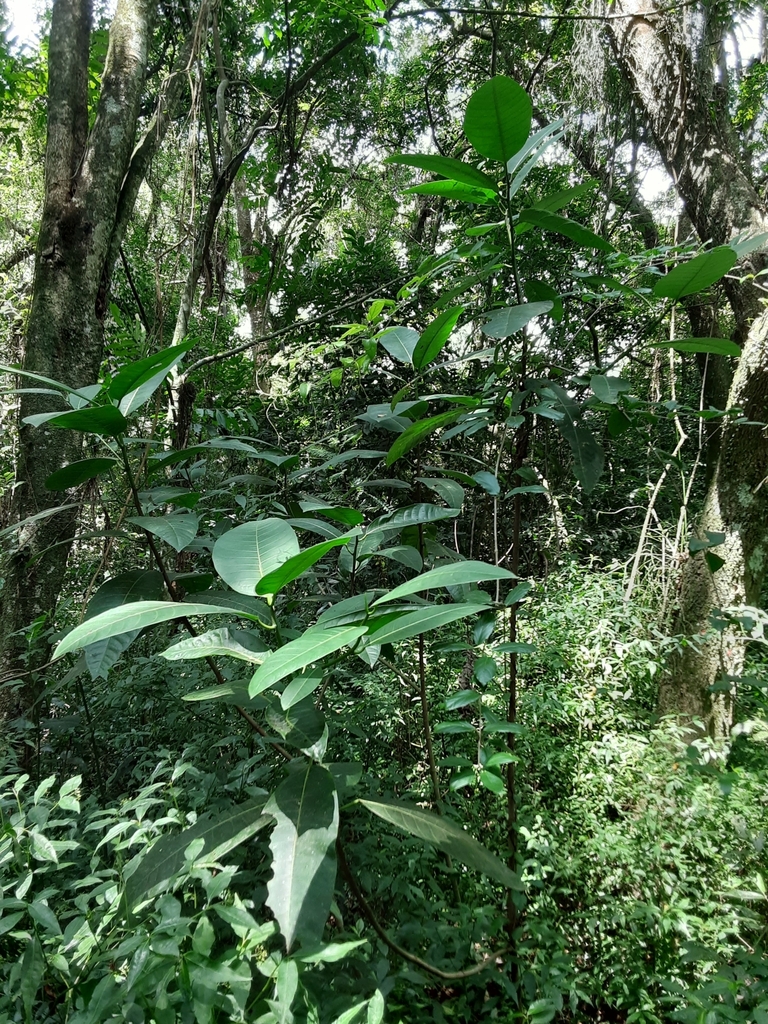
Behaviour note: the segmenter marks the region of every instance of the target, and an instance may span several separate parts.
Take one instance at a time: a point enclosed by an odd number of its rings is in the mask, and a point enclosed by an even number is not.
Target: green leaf
[[[465,497],[465,492],[461,485],[451,479],[418,477],[416,480],[433,490],[444,500],[449,507],[460,509],[464,503]]]
[[[518,584],[507,596],[505,602],[506,607],[518,603],[524,599],[534,586],[531,582],[526,580]]]
[[[473,478],[486,492],[492,496],[497,496],[500,492],[500,486],[497,477],[493,474],[487,471],[480,471],[474,474]]]
[[[416,446],[425,438],[441,428],[453,423],[464,414],[464,410],[460,409],[446,412],[415,422],[398,437],[387,453],[386,465],[390,466],[409,451]]]
[[[329,943],[316,950],[303,951],[294,958],[301,963],[335,963],[345,958],[353,951],[366,943],[366,938],[338,943]]]
[[[255,798],[215,815],[207,815],[199,819],[196,824],[176,834],[163,836],[152,845],[148,853],[141,858],[136,869],[126,880],[126,898],[129,911],[165,885],[186,863],[184,855],[191,843],[203,839],[203,847],[196,859],[200,860],[204,856],[207,862],[220,861],[225,855],[272,821],[264,809],[264,798]]]
[[[459,182],[446,180],[429,182],[424,183],[405,189],[403,194],[413,194],[435,196],[458,202],[464,202],[479,205],[487,205],[493,203],[495,199],[495,192],[478,189]]]
[[[108,405],[61,413],[47,414],[25,417],[24,422],[34,426],[40,425],[44,422],[51,426],[64,429],[69,429],[106,436],[116,436],[125,432],[128,426],[128,422],[119,410],[114,406]]]
[[[338,799],[332,777],[327,770],[314,763],[308,763],[302,770],[293,772],[277,789],[266,804],[265,811],[277,820],[270,839],[273,873],[267,887],[267,904],[273,912],[289,952],[297,938],[305,946],[315,946],[320,943],[331,906],[336,876],[335,845],[339,820]]]
[[[532,105],[526,91],[510,78],[499,76],[487,82],[473,93],[468,103],[464,120],[464,130],[468,139],[478,153],[490,159],[505,163],[521,149],[529,136],[532,118]]]
[[[285,710],[273,703],[269,703],[266,710],[267,723],[287,742],[303,751],[306,755],[317,761],[321,760],[325,752],[328,736],[328,728],[324,717],[314,706],[312,700],[304,700]]]
[[[383,548],[378,548],[371,554],[377,557],[391,560],[412,569],[417,572],[421,571],[423,564],[423,560],[417,549],[409,545],[398,545],[393,547]]]
[[[127,416],[147,400],[162,381],[172,367],[176,365],[195,343],[192,339],[181,344],[169,348],[127,365],[118,372],[108,387],[109,398],[120,403],[120,410]],[[148,390],[150,383],[152,388]]]
[[[348,544],[353,538],[353,534],[348,534],[313,545],[301,551],[261,578],[256,587],[256,594],[261,595],[275,595],[286,585],[299,577],[308,569],[320,560],[327,552],[336,547]]]
[[[561,118],[532,134],[523,146],[507,163],[507,172],[509,176],[513,176],[509,189],[509,200],[515,195],[548,148],[561,139],[565,133],[564,127],[564,119]]]
[[[107,679],[109,671],[122,655],[139,635],[142,630],[133,630],[88,645],[84,652],[85,661],[92,680],[99,678]]]
[[[458,709],[480,701],[482,694],[477,690],[472,690],[462,689],[448,696],[445,701],[445,708],[450,711]]]
[[[560,385],[549,384],[548,388],[556,397],[559,406],[563,413],[563,418],[556,423],[558,428],[570,445],[574,459],[574,473],[586,493],[591,493],[602,474],[604,466],[604,452],[590,431],[581,424],[581,408]]]
[[[41,383],[48,385],[61,393],[78,396],[80,389],[74,388],[61,382],[12,365],[0,364],[0,373],[7,373],[20,376]]]
[[[525,297],[528,302],[551,301],[552,307],[549,314],[555,322],[561,322],[564,315],[563,303],[562,298],[558,292],[547,283],[536,279],[529,279],[525,282],[524,289]]]
[[[252,697],[262,692],[279,681],[345,646],[354,644],[366,631],[366,627],[344,627],[332,629],[314,628],[270,654],[252,677],[248,691]]]
[[[553,306],[553,302],[549,300],[540,302],[531,302],[505,307],[492,311],[486,324],[481,326],[481,330],[491,338],[502,339],[512,336],[524,327],[533,319],[550,311]]]
[[[490,771],[480,770],[480,782],[485,788],[497,794],[502,794],[505,790],[504,783],[500,776]]]
[[[163,593],[164,583],[161,573],[156,570],[137,569],[123,573],[104,582],[98,589],[89,602],[84,616],[85,620],[91,619],[105,611],[126,604],[144,600],[158,600]]]
[[[254,620],[264,627],[273,628],[273,619],[269,608],[266,603],[255,598],[228,591],[218,590],[196,595],[196,603],[217,605],[219,609],[226,609],[233,614]]]
[[[591,180],[588,182],[553,193],[534,203],[531,209],[553,212],[561,209],[574,199],[597,187],[597,181]],[[522,223],[516,227],[516,234],[521,234],[531,229],[532,224]]]
[[[465,307],[461,305],[449,308],[437,316],[427,327],[423,332],[413,352],[412,359],[414,367],[419,370],[430,364],[443,349],[456,325],[459,317],[464,311]]]
[[[39,861],[55,863],[58,864],[58,856],[52,842],[44,834],[36,832],[31,832],[29,837],[30,843],[30,851],[33,858]]]
[[[293,529],[282,520],[273,518],[266,518],[238,526],[219,537],[213,548],[213,560],[215,568],[221,577],[233,590],[245,595],[255,595],[257,586],[262,578],[299,553],[298,539]]]
[[[387,158],[384,162],[409,166],[437,174],[451,180],[494,192],[498,191],[495,181],[489,176],[473,166],[457,159],[434,155],[408,154],[397,154]]]
[[[386,643],[395,643],[440,627],[483,610],[481,605],[471,603],[432,606],[410,612],[405,612],[383,623],[375,623],[369,628],[366,643],[382,645]]]
[[[518,890],[523,889],[516,875],[497,857],[455,823],[446,817],[436,815],[401,801],[361,799],[357,801],[374,814],[410,834],[429,842],[465,865],[480,871],[506,887]]]
[[[710,250],[675,268],[657,282],[654,288],[654,295],[678,300],[683,297],[703,290],[724,276],[733,266],[737,259],[737,253],[729,246],[723,245]]]
[[[653,343],[651,347],[662,349],[672,349],[679,352],[713,354],[731,357],[740,357],[741,349],[738,344],[730,340],[713,338],[691,338],[672,341]]]
[[[127,521],[156,536],[166,543],[179,553],[193,541],[197,533],[199,524],[199,518],[191,512],[181,512],[165,516],[139,516],[129,517]]]
[[[620,394],[631,390],[631,384],[627,381],[619,377],[600,375],[593,375],[590,382],[591,388],[597,399],[607,404],[615,405]]]
[[[581,245],[588,248],[595,248],[607,252],[613,252],[614,248],[609,242],[573,220],[545,210],[535,209],[527,209],[520,212],[519,217],[519,222],[533,225],[569,238]]]
[[[429,503],[421,503],[406,507],[375,520],[366,532],[366,536],[377,529],[391,529],[395,527],[402,528],[408,526],[420,525],[454,517],[459,514],[460,509],[449,509]]]
[[[419,333],[411,328],[403,327],[393,327],[386,330],[376,337],[384,348],[394,359],[407,364],[412,362],[413,352],[419,340]]]
[[[110,458],[92,458],[71,463],[52,473],[45,481],[46,488],[53,491],[62,490],[77,486],[86,481],[94,478],[112,469],[118,464],[118,460]]]
[[[142,601],[105,611],[71,630],[58,645],[51,660],[57,660],[70,652],[100,640],[182,617],[215,614],[227,614],[231,612],[231,608],[214,604],[158,601]]]
[[[207,657],[228,656],[253,664],[261,664],[268,649],[258,637],[250,631],[234,630],[230,627],[222,627],[196,636],[187,638],[166,649],[160,656],[169,661],[189,660]]]
[[[33,1006],[35,1002],[39,987],[43,980],[45,973],[46,963],[44,955],[39,939],[33,934],[26,945],[21,963],[21,969],[18,982],[18,990],[22,999],[26,1024],[32,1024],[33,1018]]]
[[[451,586],[497,580],[512,580],[517,579],[516,575],[507,569],[482,562],[481,561],[459,561],[438,567],[400,585],[374,602],[372,607],[416,593],[433,588]]]
[[[313,666],[305,669],[294,677],[281,694],[281,705],[284,710],[288,710],[312,693],[321,685],[325,675],[322,666]]]

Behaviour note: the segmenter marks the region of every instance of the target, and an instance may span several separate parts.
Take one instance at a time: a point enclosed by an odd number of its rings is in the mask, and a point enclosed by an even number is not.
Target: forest
[[[720,1024],[768,1024],[768,311],[768,11],[756,0],[408,0],[46,0],[0,3],[0,1024],[475,1024]]]

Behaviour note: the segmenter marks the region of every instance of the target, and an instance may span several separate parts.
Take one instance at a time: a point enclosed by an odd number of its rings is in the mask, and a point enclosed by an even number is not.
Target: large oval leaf
[[[518,578],[512,571],[499,566],[494,566],[483,562],[470,560],[457,562],[437,567],[398,586],[372,603],[374,606],[429,589],[498,580],[514,580]]]
[[[224,534],[216,542],[213,549],[214,566],[221,577],[233,590],[246,595],[255,595],[257,585],[261,579],[299,552],[298,540],[292,528],[281,519],[267,518],[238,526]]]
[[[724,276],[733,266],[737,259],[737,253],[729,246],[719,246],[708,252],[703,253],[686,263],[675,268],[657,282],[654,288],[654,294],[659,297],[666,297],[676,300],[704,289]]]
[[[196,536],[199,524],[199,518],[191,512],[181,512],[165,516],[140,516],[130,517],[127,521],[156,536],[166,543],[176,551],[179,552],[189,545]]]
[[[334,849],[339,820],[338,799],[333,779],[327,769],[310,762],[302,770],[294,772],[276,789],[265,806],[264,813],[272,815],[277,822],[270,839],[273,875],[267,886],[267,903],[274,915],[289,951],[297,938],[303,947],[311,948],[321,941],[333,897],[336,869]]]
[[[407,833],[429,842],[467,866],[478,870],[509,888],[520,890],[522,886],[517,876],[503,862],[458,825],[444,816],[438,816],[402,801],[361,799],[359,803],[374,814]]]
[[[66,489],[77,486],[86,481],[94,478],[112,469],[118,464],[118,460],[111,458],[92,458],[71,463],[52,473],[45,481],[46,488],[53,491]]]
[[[301,670],[325,656],[353,643],[366,632],[366,627],[355,626],[330,629],[314,628],[270,654],[251,678],[249,693],[252,697],[262,692],[288,676]]]
[[[103,639],[172,620],[177,618],[213,614],[231,614],[231,609],[212,604],[156,601],[142,601],[134,604],[117,607],[102,613],[82,623],[65,636],[56,648],[52,660],[57,660],[72,651]]]
[[[403,327],[393,327],[387,329],[378,336],[378,340],[389,354],[401,363],[411,363],[414,350],[419,338],[419,333],[411,328]]]
[[[396,154],[386,159],[385,163],[394,163],[414,167],[434,173],[451,180],[494,192],[498,191],[496,184],[492,178],[473,166],[457,159],[435,155],[407,154]]]
[[[530,132],[532,117],[532,105],[527,93],[510,78],[498,76],[481,86],[470,98],[464,118],[464,129],[466,136],[477,152],[486,157],[504,163],[517,153],[525,143]]]
[[[460,305],[445,310],[430,323],[420,337],[413,351],[412,359],[414,367],[418,370],[422,369],[434,360],[446,344],[457,322],[465,307]]]
[[[534,318],[550,311],[554,305],[551,300],[536,302],[531,302],[501,308],[492,312],[487,323],[480,328],[490,338],[503,339],[511,336],[521,329]]]

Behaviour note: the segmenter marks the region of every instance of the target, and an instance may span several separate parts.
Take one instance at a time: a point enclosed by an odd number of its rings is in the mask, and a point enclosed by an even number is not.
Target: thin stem
[[[487,955],[483,961],[468,969],[452,972],[444,971],[415,955],[410,953],[391,939],[377,918],[351,871],[345,856],[341,840],[337,837],[336,844],[337,859],[343,876],[364,914],[380,939],[394,952],[403,959],[417,966],[428,973],[445,980],[458,980],[476,975],[488,967],[497,964],[499,958],[508,952],[507,946]]]

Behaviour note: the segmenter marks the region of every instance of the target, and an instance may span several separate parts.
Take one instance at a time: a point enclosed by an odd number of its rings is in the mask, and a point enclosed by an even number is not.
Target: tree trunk
[[[710,35],[704,8],[697,6],[665,16],[652,0],[618,0],[611,8],[611,15],[631,15],[609,20],[612,42],[620,64],[646,117],[660,154],[677,187],[700,238],[727,245],[738,233],[760,234],[768,230],[768,212],[742,167],[717,93],[709,47]],[[725,561],[713,574],[702,552],[684,562],[680,587],[680,604],[675,631],[688,638],[660,689],[660,711],[679,713],[687,722],[701,721],[705,730],[715,736],[727,736],[733,711],[729,693],[712,693],[711,686],[723,676],[738,676],[743,662],[743,646],[732,627],[716,632],[709,627],[712,609],[757,603],[765,575],[768,532],[768,486],[763,486],[768,466],[768,439],[763,428],[729,421],[723,428],[716,465],[712,472],[699,529],[703,540],[707,531],[725,534],[725,542],[712,551]],[[760,310],[758,293],[750,283],[726,280],[725,287],[736,317],[736,335],[744,347],[728,396],[728,407],[741,406],[746,420],[763,422],[768,404],[768,321],[765,316],[751,323]],[[765,253],[757,253],[744,271],[765,266]]]
[[[45,176],[45,198],[36,254],[34,287],[23,357],[23,368],[61,381],[76,389],[97,381],[103,354],[103,324],[111,266],[108,262],[122,186],[130,163],[145,72],[152,5],[151,0],[119,0],[113,23],[96,117],[90,133],[88,123],[88,63],[92,13],[90,0],[56,0],[53,9],[49,49],[48,129]],[[43,511],[77,502],[76,491],[63,496],[44,487],[49,474],[82,456],[82,440],[75,432],[23,424],[24,418],[56,407],[49,395],[21,395],[19,452],[11,518],[23,523],[7,565],[0,601],[0,634],[3,676],[35,667],[46,660],[48,647],[44,641],[31,650],[25,632],[32,623],[45,621],[56,605],[77,521],[76,506],[23,526],[24,519]],[[36,688],[30,684],[14,695],[7,689],[0,690],[0,714],[16,716],[29,707]]]

